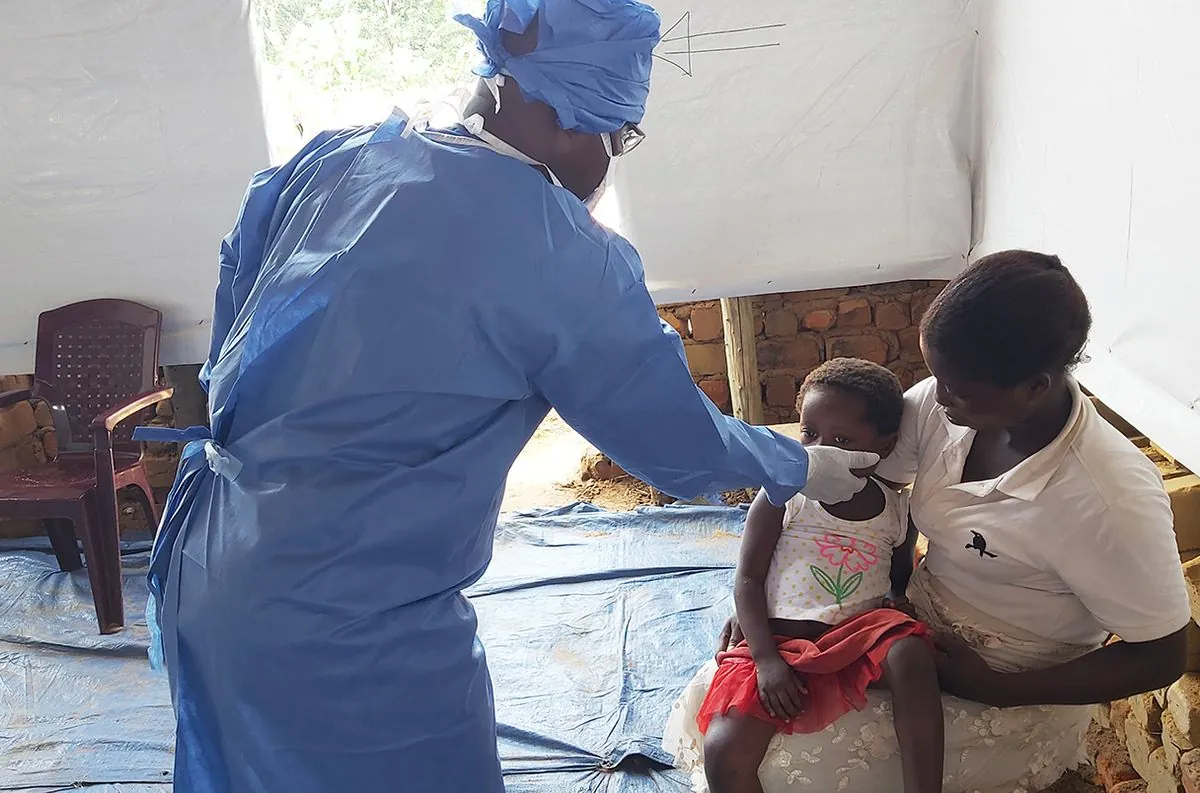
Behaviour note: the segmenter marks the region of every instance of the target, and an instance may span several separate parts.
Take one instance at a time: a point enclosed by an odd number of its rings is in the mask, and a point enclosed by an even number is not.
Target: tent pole
[[[724,325],[725,347],[732,406],[736,417],[748,423],[759,425],[764,423],[763,406],[756,346],[757,336],[752,297],[740,297],[736,298],[724,298],[720,301]]]

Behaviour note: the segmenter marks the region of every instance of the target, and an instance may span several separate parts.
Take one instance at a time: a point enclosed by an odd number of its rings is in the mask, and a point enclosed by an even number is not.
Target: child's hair
[[[797,411],[801,410],[806,393],[814,387],[834,388],[846,393],[860,396],[866,404],[865,418],[880,435],[890,435],[899,432],[904,404],[903,388],[897,376],[885,367],[865,360],[853,358],[836,358],[825,363],[812,371],[805,379],[800,388],[796,404]]]

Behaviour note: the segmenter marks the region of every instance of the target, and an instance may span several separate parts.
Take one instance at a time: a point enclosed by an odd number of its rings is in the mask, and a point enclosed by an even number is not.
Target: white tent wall
[[[1109,405],[1187,466],[1200,471],[1200,264],[1191,240],[1200,197],[1200,52],[1194,37],[1200,26],[1200,5],[1186,0],[992,0],[984,5],[980,21],[981,119],[981,165],[976,214],[979,239],[974,256],[1016,246],[1057,253],[1077,277],[1091,300],[1096,321],[1087,363],[1079,371],[1080,380]]]
[[[668,36],[659,49],[647,126],[652,136],[618,178],[622,227],[642,249],[652,292],[660,302],[948,276],[961,266],[969,247],[972,95],[975,42],[971,0],[899,0],[730,3],[659,0]],[[205,358],[218,241],[231,225],[249,174],[269,162],[246,0],[124,0],[115,4],[47,0],[13,5],[0,28],[0,194],[4,265],[23,274],[0,317],[0,373],[30,369],[36,316],[42,310],[80,299],[111,295],[140,300],[163,310],[167,324],[163,363],[194,363]]]
[[[976,5],[972,0],[819,0],[728,3],[715,0],[655,0],[663,21],[664,41],[658,46],[645,125],[647,142],[616,168],[619,227],[641,251],[650,290],[658,303],[805,290],[950,276],[963,266],[970,246]]]
[[[219,242],[233,225],[241,196],[252,173],[268,164],[268,151],[246,4],[241,0],[122,0],[115,2],[42,1],[6,3],[0,34],[0,260],[6,288],[0,313],[0,373],[32,372],[36,319],[41,311],[75,301],[104,296],[142,301],[163,311],[166,322],[161,359],[167,364],[201,362],[207,354]]]

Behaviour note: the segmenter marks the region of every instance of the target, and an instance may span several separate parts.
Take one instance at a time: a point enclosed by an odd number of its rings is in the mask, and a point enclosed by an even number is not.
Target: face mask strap
[[[501,107],[501,96],[500,89],[505,83],[505,75],[502,73],[489,78],[484,78],[483,81],[492,95],[494,100],[494,113],[499,114]]]

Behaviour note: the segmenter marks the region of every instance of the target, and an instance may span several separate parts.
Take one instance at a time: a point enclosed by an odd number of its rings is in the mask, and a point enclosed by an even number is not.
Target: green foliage
[[[450,84],[461,78],[478,59],[469,33],[450,18],[452,10],[450,0],[254,0],[255,17],[261,35],[264,59],[269,66],[287,70],[315,90],[332,91],[352,90],[398,92]]]
[[[470,68],[480,61],[472,34],[451,18],[452,11],[464,8],[476,13],[482,10],[481,0],[297,0],[251,0],[260,51],[265,105],[274,161],[289,158],[309,136],[321,129],[340,128],[382,120],[394,105],[413,111],[421,100],[438,101],[469,78]]]

